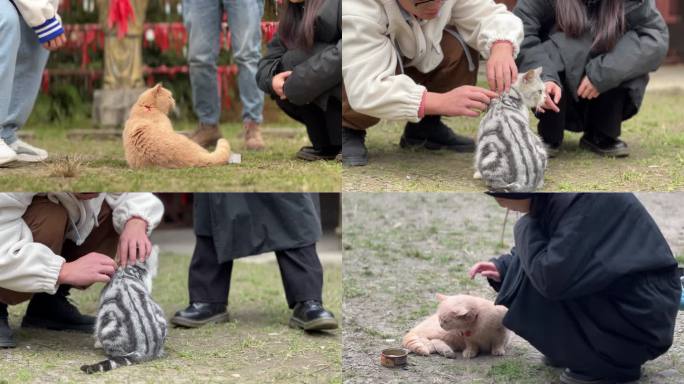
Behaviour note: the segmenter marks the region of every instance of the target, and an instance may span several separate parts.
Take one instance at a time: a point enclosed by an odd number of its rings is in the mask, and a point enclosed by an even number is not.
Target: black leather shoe
[[[22,327],[27,328],[41,328],[53,330],[68,330],[89,333],[94,332],[95,317],[81,314],[77,308],[67,298],[68,294],[68,290],[60,290],[56,294],[52,295],[45,293],[40,293],[34,294],[28,305],[25,315],[22,321]]]
[[[16,342],[13,336],[13,333],[8,323],[8,319],[7,304],[0,304],[0,348],[12,348],[16,347]]]
[[[365,144],[366,130],[356,130],[343,127],[342,130],[342,163],[346,166],[365,166],[368,162],[368,152]]]
[[[564,384],[615,384],[618,383],[614,380],[609,380],[601,378],[598,378],[578,373],[566,368],[563,372],[560,377],[560,382]]]
[[[298,328],[308,331],[335,329],[338,327],[338,323],[333,314],[325,309],[319,301],[313,300],[306,300],[308,301],[298,302],[293,309],[293,313],[289,321],[289,327]]]
[[[304,146],[296,153],[296,157],[300,159],[308,161],[329,160],[334,160],[340,151],[340,147],[331,147],[324,150],[315,149],[314,147],[310,146]]]
[[[430,150],[435,150],[446,149],[458,152],[473,152],[475,149],[475,143],[473,139],[463,136],[455,134],[452,129],[445,125],[441,120],[441,116],[426,116],[418,123],[407,123],[400,141],[401,148],[423,147]]]
[[[177,311],[174,316],[170,321],[174,324],[178,326],[190,328],[196,328],[204,325],[208,323],[217,323],[229,321],[229,316],[225,304],[193,302],[188,307],[183,310]]]
[[[596,137],[585,134],[580,141],[580,147],[587,149],[599,155],[607,157],[628,157],[630,152],[626,143],[619,139],[615,139],[604,137]]]

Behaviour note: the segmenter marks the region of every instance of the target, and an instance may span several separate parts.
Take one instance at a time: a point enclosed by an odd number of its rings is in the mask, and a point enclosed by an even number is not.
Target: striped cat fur
[[[154,246],[149,258],[143,263],[138,262],[134,265],[123,268],[119,268],[111,280],[103,289],[101,293],[95,327],[95,348],[102,347],[108,359],[95,364],[82,366],[81,370],[88,374],[107,371],[120,367],[151,360],[162,356],[167,332],[167,322],[161,307],[151,298],[152,279],[156,275],[158,258],[158,247]]]
[[[510,91],[502,94],[500,98],[492,100],[486,113],[479,126],[475,159],[475,178],[481,178],[490,191],[507,192],[529,192],[542,188],[547,160],[546,152],[540,138],[532,132],[529,126],[529,109],[533,108],[539,111],[547,96],[544,83],[541,79],[541,67],[522,74],[512,86]]]

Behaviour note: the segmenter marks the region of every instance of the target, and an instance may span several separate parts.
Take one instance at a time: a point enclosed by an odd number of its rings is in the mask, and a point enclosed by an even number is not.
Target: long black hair
[[[288,0],[283,1],[284,8],[280,18],[278,32],[280,38],[288,49],[293,49],[298,48],[308,50],[312,48],[314,44],[315,22],[316,16],[320,8],[325,0],[306,0],[302,3],[292,3]]]
[[[624,0],[556,0],[556,22],[560,30],[564,32],[571,37],[576,38],[590,30],[594,36],[591,52],[602,53],[612,50],[625,32]]]

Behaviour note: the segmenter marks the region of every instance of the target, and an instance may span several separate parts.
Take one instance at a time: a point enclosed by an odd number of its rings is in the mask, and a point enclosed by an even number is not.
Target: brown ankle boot
[[[207,148],[215,145],[218,139],[222,138],[222,135],[219,129],[218,125],[213,124],[209,124],[199,123],[197,129],[189,135],[189,138],[194,141],[201,146]]]
[[[251,150],[262,150],[265,146],[260,130],[259,124],[253,121],[244,121],[244,131],[245,145],[246,149]]]

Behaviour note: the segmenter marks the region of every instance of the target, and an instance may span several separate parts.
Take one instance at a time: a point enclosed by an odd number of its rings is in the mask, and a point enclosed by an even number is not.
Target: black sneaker
[[[626,143],[619,139],[614,139],[606,137],[598,137],[585,134],[580,141],[580,147],[587,149],[599,155],[607,157],[625,157],[629,156],[629,149]]]
[[[319,301],[313,300],[306,300],[308,301],[298,302],[293,309],[293,313],[289,321],[289,327],[298,328],[308,331],[336,329],[338,327],[338,323],[333,314],[325,309]]]
[[[177,311],[170,321],[175,325],[188,328],[196,328],[209,323],[217,323],[229,321],[229,316],[225,304],[193,302],[184,310]]]
[[[52,295],[45,293],[35,293],[30,301],[21,325],[25,328],[40,328],[60,331],[66,330],[90,333],[94,332],[95,317],[81,314],[74,304],[67,299],[68,294],[68,290],[60,290],[56,294]]]
[[[16,347],[16,342],[13,336],[13,333],[9,325],[8,321],[8,317],[7,304],[0,304],[0,348],[12,348]]]
[[[365,166],[368,162],[368,152],[365,144],[366,130],[356,130],[344,127],[342,129],[342,146],[341,157],[343,165],[348,166]]]
[[[562,368],[562,366],[556,362],[544,355],[541,360],[544,365],[549,367],[556,368]]]
[[[641,367],[635,369],[634,374],[630,377],[621,379],[607,378],[599,378],[584,374],[579,373],[566,368],[560,376],[560,382],[564,384],[617,384],[636,383],[642,376]]]
[[[296,153],[296,157],[300,159],[308,161],[329,160],[334,160],[340,151],[340,147],[334,147],[326,148],[326,150],[320,150],[315,148],[311,146],[304,146]]]
[[[400,146],[404,148],[423,147],[430,150],[435,150],[446,149],[458,152],[473,152],[475,149],[475,141],[471,138],[455,134],[451,128],[450,128],[441,121],[441,116],[426,116],[418,123],[407,123],[400,141]]]

